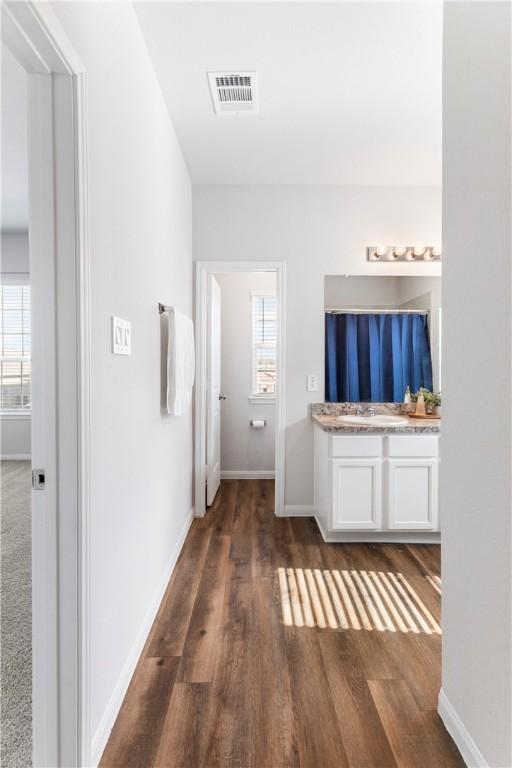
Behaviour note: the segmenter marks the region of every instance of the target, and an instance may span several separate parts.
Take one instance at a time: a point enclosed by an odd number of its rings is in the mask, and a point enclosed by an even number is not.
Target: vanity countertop
[[[422,420],[407,418],[407,424],[381,426],[344,423],[337,421],[337,416],[355,414],[360,406],[374,408],[378,414],[408,416],[404,413],[402,404],[374,403],[369,404],[349,403],[312,403],[311,408],[311,420],[324,431],[342,434],[435,434],[441,431],[441,418]]]

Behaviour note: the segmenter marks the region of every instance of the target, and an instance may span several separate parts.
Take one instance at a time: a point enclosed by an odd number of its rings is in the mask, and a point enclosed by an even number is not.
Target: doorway
[[[29,765],[32,761],[32,628],[31,583],[32,579],[31,534],[31,303],[29,243],[27,114],[28,110],[28,75],[6,46],[2,44],[1,56],[2,66],[2,203],[0,301],[0,390],[2,521],[2,662],[1,667],[2,689],[2,722],[1,763],[6,766]]]
[[[207,416],[206,435],[207,450],[206,503],[212,505],[221,480],[275,479],[275,415],[277,370],[276,351],[276,277],[274,271],[225,273],[210,275],[208,314]]]
[[[88,764],[87,711],[87,599],[87,534],[89,415],[89,334],[85,109],[85,75],[83,66],[49,6],[20,2],[2,4],[2,45],[26,84],[27,205],[27,266],[20,296],[15,296],[15,286],[2,286],[12,303],[9,321],[22,329],[1,350],[13,353],[19,370],[10,367],[2,381],[3,404],[30,413],[30,433],[23,477],[28,536],[23,557],[30,582],[30,594],[23,607],[26,645],[19,655],[26,665],[30,655],[33,675],[26,683],[28,704],[20,715],[24,733],[31,730],[33,739],[11,740],[6,765],[27,764],[26,754],[31,752],[28,763],[43,766]],[[3,494],[2,514],[19,517],[12,494]],[[23,666],[18,657],[13,665],[20,674]]]
[[[285,266],[281,263],[199,262],[196,273],[196,370],[195,514],[202,517],[215,500],[222,479],[275,479],[275,515],[284,513],[284,330]]]

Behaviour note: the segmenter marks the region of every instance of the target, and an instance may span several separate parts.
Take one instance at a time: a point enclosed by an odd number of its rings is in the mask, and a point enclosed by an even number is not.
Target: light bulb
[[[437,247],[433,247],[432,250],[432,256],[435,257],[440,257],[441,255],[441,248]]]
[[[423,246],[417,246],[413,248],[413,253],[415,257],[419,257],[424,255],[425,253],[426,248]]]
[[[425,261],[431,261],[433,258],[433,249],[431,248],[427,248],[425,251],[424,256],[425,257],[423,257]]]
[[[379,257],[386,255],[388,248],[385,246],[377,246],[375,250],[375,254]]]
[[[404,257],[406,261],[411,261],[415,260],[415,257],[414,250],[410,248],[406,251],[405,257]]]
[[[406,252],[406,248],[404,247],[395,247],[393,253],[395,257],[402,257],[404,256]]]

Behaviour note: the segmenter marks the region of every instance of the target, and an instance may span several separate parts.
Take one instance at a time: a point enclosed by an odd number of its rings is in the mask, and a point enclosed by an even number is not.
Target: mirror
[[[403,402],[407,386],[413,394],[421,387],[437,392],[441,390],[441,278],[424,276],[326,276],[324,287],[325,331],[325,402]]]

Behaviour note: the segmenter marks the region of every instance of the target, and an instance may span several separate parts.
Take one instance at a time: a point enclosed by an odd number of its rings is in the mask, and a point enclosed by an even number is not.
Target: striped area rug
[[[441,634],[441,627],[406,578],[400,573],[365,570],[330,570],[291,568],[277,568],[283,621],[286,626],[331,628],[332,629],[400,632],[407,633]],[[437,593],[441,594],[441,580],[436,575],[425,577]]]

